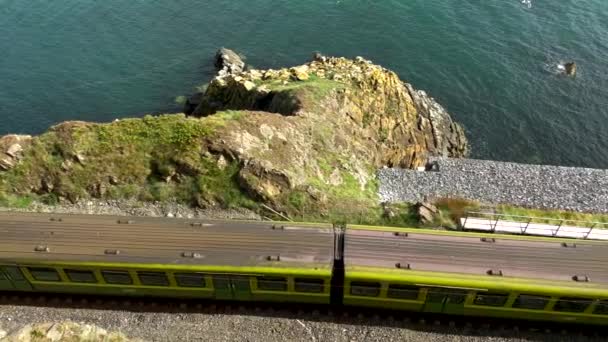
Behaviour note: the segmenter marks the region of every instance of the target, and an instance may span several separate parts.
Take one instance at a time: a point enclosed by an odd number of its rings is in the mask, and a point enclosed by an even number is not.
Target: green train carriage
[[[350,227],[345,231],[321,224],[254,222],[199,221],[171,219],[65,215],[59,218],[41,214],[1,213],[0,221],[0,291],[51,292],[253,301],[263,301],[338,304],[456,315],[485,316],[608,325],[608,268],[604,261],[608,259],[608,245],[602,242],[378,227]]]
[[[152,218],[125,219],[120,217],[65,215],[59,218],[46,215],[3,213],[0,217],[2,240],[0,244],[0,290],[19,291],[189,298],[203,298],[225,300],[329,303],[334,247],[332,225],[275,225],[263,222],[234,222],[178,220],[169,221]]]
[[[445,314],[568,322],[608,325],[608,246],[605,242],[471,233],[430,231],[376,227],[354,227],[346,231],[344,251],[345,269],[344,305],[363,306]]]

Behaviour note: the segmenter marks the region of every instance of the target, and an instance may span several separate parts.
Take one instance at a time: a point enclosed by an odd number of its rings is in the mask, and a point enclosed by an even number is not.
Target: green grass
[[[342,182],[338,185],[332,185],[316,177],[312,177],[307,180],[307,184],[312,187],[313,191],[302,189],[296,189],[292,191],[281,200],[285,207],[285,211],[291,219],[299,221],[378,225],[397,226],[411,226],[415,224],[414,216],[409,204],[400,205],[396,215],[389,217],[384,214],[384,210],[378,203],[377,192],[378,184],[376,179],[370,179],[362,190],[359,181],[349,172],[338,168]],[[333,160],[333,157],[319,161],[319,166],[324,174],[326,180],[335,169],[328,160]]]
[[[238,121],[246,115],[246,112],[242,111],[232,110],[226,110],[217,113],[210,117],[209,118],[213,119],[210,121],[218,120],[217,126],[218,125],[223,125],[218,121],[220,120],[225,122],[228,121],[234,120]]]
[[[542,209],[536,209],[521,207],[510,205],[483,205],[477,202],[460,199],[451,198],[439,199],[436,203],[441,212],[444,225],[452,227],[456,227],[460,218],[465,217],[468,212],[494,213],[505,216],[493,216],[491,217],[509,221],[542,223],[558,225],[560,221],[565,220],[564,224],[589,226],[589,223],[602,223],[595,226],[598,228],[608,228],[608,215],[604,214]],[[476,217],[480,214],[472,214]]]
[[[93,129],[83,134],[83,139],[89,139],[91,143],[95,144],[95,151],[99,148],[97,144],[106,147],[113,148],[127,144],[134,144],[142,149],[149,148],[150,145],[171,147],[181,149],[187,148],[198,139],[209,134],[214,129],[213,125],[208,125],[205,120],[194,118],[187,118],[181,115],[173,115],[151,116],[147,115],[142,119],[125,119],[109,124],[105,124],[95,125]]]
[[[288,198],[288,202],[292,209],[288,212],[288,216],[293,220],[301,222],[315,222],[341,224],[354,224],[399,227],[420,227],[418,220],[412,205],[408,203],[395,204],[393,208],[395,215],[390,217],[386,215],[384,209],[379,205],[371,201],[346,199],[339,202],[333,203],[330,207],[319,209],[318,204],[310,200],[310,195],[301,191],[293,191]],[[280,220],[282,218],[277,216],[271,218]]]
[[[238,183],[237,176],[240,169],[239,165],[235,162],[229,163],[222,171],[212,162],[207,161],[206,172],[197,178],[196,183],[196,194],[202,196],[212,197],[223,206],[229,208],[236,208],[243,207],[251,209],[257,208],[258,204],[242,191]]]
[[[573,225],[591,223],[603,223],[608,224],[608,215],[604,214],[583,213],[579,212],[552,210],[532,209],[505,205],[496,206],[496,212],[507,216],[500,218],[506,220],[528,222],[529,219],[524,217],[531,217],[533,218],[531,222],[539,223],[558,224],[561,220],[574,221],[567,223]],[[603,228],[601,225],[597,228]]]
[[[143,201],[156,201],[161,202],[172,201],[176,201],[202,207],[211,206],[219,206],[225,208],[246,208],[253,209],[257,208],[258,204],[242,191],[238,183],[237,175],[240,168],[237,162],[230,163],[221,171],[215,162],[206,158],[201,159],[202,169],[200,174],[193,176],[182,176],[178,182],[166,182],[155,178],[150,179],[139,196],[139,199]]]
[[[346,84],[324,78],[321,78],[312,72],[307,80],[290,80],[285,84],[283,84],[284,81],[279,79],[259,80],[254,83],[259,86],[263,85],[273,92],[285,92],[292,93],[295,95],[302,95],[306,97],[310,105],[312,105],[322,100],[334,90],[345,88]]]
[[[22,161],[11,171],[0,173],[0,204],[12,207],[23,207],[31,204],[31,198],[18,195],[41,192],[40,201],[55,205],[60,197],[73,201],[92,196],[110,198],[124,198],[139,197],[151,200],[163,201],[176,197],[182,201],[193,202],[197,191],[203,191],[196,181],[198,177],[208,177],[213,173],[217,178],[221,174],[213,170],[210,162],[202,156],[205,139],[211,137],[218,128],[242,117],[245,113],[236,111],[226,111],[204,118],[188,118],[182,115],[145,116],[141,119],[126,119],[104,124],[63,125],[34,139],[30,148],[25,151]],[[203,189],[207,194],[214,191],[223,193],[225,189]],[[176,173],[183,178],[165,180]]]
[[[25,195],[21,196],[17,195],[7,194],[0,193],[0,207],[15,208],[25,208],[29,207],[36,198],[36,196],[32,195]]]

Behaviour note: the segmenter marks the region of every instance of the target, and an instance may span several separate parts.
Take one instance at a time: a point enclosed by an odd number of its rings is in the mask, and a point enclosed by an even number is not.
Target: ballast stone
[[[565,167],[514,163],[469,159],[432,158],[439,166],[439,172],[427,171],[423,172],[392,168],[378,170],[379,188],[379,197],[382,202],[416,202],[423,201],[425,197],[434,198],[448,197],[469,199],[488,204],[508,204],[536,208],[608,213],[608,170],[574,167]]]

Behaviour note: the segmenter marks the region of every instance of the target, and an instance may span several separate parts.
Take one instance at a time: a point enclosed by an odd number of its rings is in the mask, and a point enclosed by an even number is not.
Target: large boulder
[[[242,72],[245,68],[245,64],[241,58],[237,53],[232,50],[222,47],[217,51],[214,64],[218,72],[223,71],[228,74],[234,74]]]
[[[415,205],[417,214],[420,222],[425,225],[430,224],[434,221],[439,212],[437,207],[431,203],[425,202],[419,202]]]
[[[13,134],[0,137],[0,171],[5,171],[9,170],[15,166],[21,158],[23,150],[29,146],[31,142],[32,137],[28,135],[18,135]]]

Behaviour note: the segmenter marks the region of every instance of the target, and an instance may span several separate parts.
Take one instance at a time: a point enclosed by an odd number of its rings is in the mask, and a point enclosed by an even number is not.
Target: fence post
[[[466,224],[469,214],[469,212],[466,212],[465,219],[462,225],[463,229],[466,229]]]
[[[559,231],[564,221],[563,219],[562,219],[559,224],[557,228],[553,234],[552,232],[552,236],[554,237],[558,235],[557,234]]]
[[[495,217],[495,222],[493,227],[491,231],[492,231],[493,234],[495,232],[498,221],[498,217],[497,219],[496,215],[494,215]]]
[[[584,239],[587,239],[590,234],[594,228],[596,224],[595,222],[590,228],[589,230],[584,237]]]
[[[522,231],[520,232],[523,234],[525,234],[526,230],[527,230],[529,225],[532,221],[532,220],[530,217],[526,225]]]

